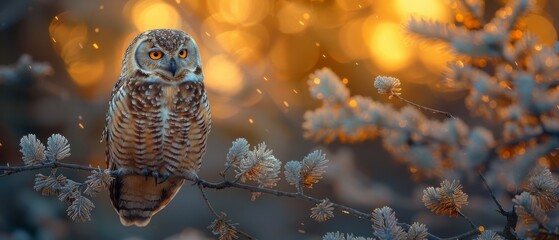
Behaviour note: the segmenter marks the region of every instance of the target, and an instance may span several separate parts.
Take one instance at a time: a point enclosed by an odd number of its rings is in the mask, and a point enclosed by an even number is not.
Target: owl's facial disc
[[[170,83],[179,83],[187,81],[202,81],[203,77],[199,60],[198,52],[195,45],[191,42],[186,42],[181,45],[171,47],[163,45],[161,46],[157,44],[159,43],[148,40],[141,43],[138,47],[135,55],[137,64],[141,70],[150,75],[150,78],[146,81],[154,81]]]

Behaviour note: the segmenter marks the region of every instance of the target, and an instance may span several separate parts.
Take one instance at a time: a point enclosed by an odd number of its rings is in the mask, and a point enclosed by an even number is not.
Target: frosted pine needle
[[[406,240],[426,240],[428,235],[428,231],[425,225],[417,222],[416,222],[414,223],[413,223],[407,233]]]
[[[377,89],[379,94],[389,94],[391,98],[393,95],[397,95],[397,96],[401,95],[400,90],[401,92],[400,84],[401,86],[400,80],[396,78],[387,76],[377,76],[375,79],[374,83],[374,87]]]
[[[259,187],[265,187],[270,188],[276,186],[281,168],[281,162],[272,155],[272,150],[268,149],[265,143],[261,143],[247,154],[246,158],[240,160],[238,168],[236,178],[243,182],[249,181],[253,181],[257,182]],[[254,200],[262,193],[255,193],[252,194],[252,200]]]
[[[298,161],[288,161],[284,166],[284,173],[286,181],[291,185],[295,186],[299,191],[301,187],[301,163]]]
[[[534,170],[531,175],[525,188],[525,190],[535,197],[536,197],[539,206],[545,211],[547,211],[555,207],[559,201],[559,183],[552,175],[549,169],[543,167],[539,167]]]
[[[495,231],[489,230],[485,230],[479,235],[478,236],[476,240],[504,240],[506,239],[496,233]]]
[[[232,166],[237,166],[241,159],[242,159],[246,158],[247,154],[248,154],[250,145],[249,145],[247,140],[243,138],[239,138],[234,141],[233,141],[232,145],[227,154],[226,159],[225,168],[227,169]]]
[[[35,181],[34,189],[39,192],[44,196],[49,196],[58,195],[59,192],[61,188],[67,184],[68,180],[65,176],[61,175],[56,176],[54,172],[47,176],[46,176],[42,174],[36,174]]]
[[[321,150],[315,150],[309,154],[302,160],[300,176],[304,187],[308,188],[312,188],[313,184],[317,183],[322,178],[322,174],[326,172],[327,163],[328,161],[325,156]]]
[[[333,210],[335,208],[331,207],[334,205],[328,200],[330,199],[324,199],[321,203],[317,204],[316,205],[315,207],[311,208],[311,213],[310,217],[314,219],[315,221],[319,222],[323,222],[329,220],[329,219],[334,217]]]
[[[79,187],[82,185],[70,179],[67,179],[65,184],[59,188],[58,192],[58,196],[59,200],[68,203],[72,203],[75,199],[81,195]]]
[[[389,207],[385,206],[385,207],[375,209],[372,213],[372,217],[374,233],[375,236],[380,239],[405,239],[406,234],[402,228],[397,225],[397,219],[393,210]]]
[[[94,208],[94,204],[89,199],[85,197],[80,194],[76,198],[68,208],[67,210],[67,214],[72,220],[80,222],[89,221],[90,219],[90,213],[93,208]]]
[[[353,234],[349,233],[345,234],[338,231],[336,232],[329,232],[323,236],[323,240],[373,240],[373,238],[368,238],[357,236],[353,236]]]
[[[444,180],[438,188],[429,187],[424,190],[422,200],[425,206],[432,212],[437,214],[446,215],[453,217],[457,216],[459,214],[459,210],[468,203],[468,196],[462,191],[462,187],[459,181],[455,180],[451,182]]]
[[[317,70],[312,74],[310,75],[308,83],[311,94],[314,98],[321,99],[325,100],[327,104],[340,104],[345,103],[349,96],[349,91],[339,78],[331,69],[327,68],[323,68],[318,70]]]
[[[84,193],[90,195],[88,196],[93,196],[103,189],[107,189],[113,179],[108,168],[103,170],[99,169],[97,170],[93,170],[91,175],[87,177],[87,179],[84,183],[86,186],[86,190],[85,188]]]
[[[22,157],[23,161],[26,166],[37,165],[41,164],[46,159],[45,152],[45,148],[43,144],[38,140],[34,134],[29,134],[21,138],[20,143],[20,147],[21,147],[20,151],[23,155]]]
[[[519,195],[515,196],[513,201],[518,211],[519,218],[526,224],[532,224],[536,223],[539,224],[543,224],[547,223],[549,219],[543,210],[538,206],[536,197],[532,196],[527,192],[523,192]]]
[[[63,136],[59,134],[54,134],[48,138],[47,143],[46,158],[50,161],[59,161],[69,156],[70,156],[70,146],[67,139]]]
[[[219,236],[219,240],[229,240],[236,239],[238,238],[236,228],[232,225],[226,219],[226,214],[222,212],[221,211],[221,215],[211,223],[208,227],[208,229],[210,229],[214,235]]]

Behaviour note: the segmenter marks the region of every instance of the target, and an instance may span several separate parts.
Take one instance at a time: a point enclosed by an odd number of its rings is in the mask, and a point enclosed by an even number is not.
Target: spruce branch
[[[234,189],[243,189],[253,193],[259,193],[281,197],[293,198],[303,200],[315,204],[320,204],[324,200],[306,195],[300,192],[291,192],[255,186],[234,181],[226,180],[215,182],[209,181],[201,178],[195,179],[189,174],[171,176],[171,178],[181,178],[198,185],[199,188],[203,188],[218,190],[233,188]],[[27,172],[50,169],[64,169],[91,172],[92,171],[107,171],[105,169],[81,165],[56,162],[51,162],[42,165],[26,166],[0,166],[0,171],[3,172],[0,176],[5,176],[20,173]],[[333,208],[343,213],[351,215],[359,219],[372,223],[371,214],[363,212],[351,207],[337,203],[331,202]],[[480,233],[478,229],[474,229],[469,231],[452,237],[444,238],[428,233],[428,239],[437,240],[468,239]],[[248,239],[256,239],[249,235],[236,229],[237,233],[244,236]],[[398,226],[408,229],[412,226],[404,223],[398,223]],[[110,171],[111,176],[115,176],[122,173],[115,170]],[[209,202],[204,192],[204,200],[207,206]],[[220,217],[215,210],[210,209],[214,215]],[[123,173],[126,175],[136,175],[132,173]]]

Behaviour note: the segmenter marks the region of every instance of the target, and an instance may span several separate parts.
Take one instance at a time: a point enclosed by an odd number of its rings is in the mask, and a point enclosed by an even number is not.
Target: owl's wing
[[[105,126],[103,131],[101,141],[99,142],[108,141],[108,135],[109,135],[108,131],[108,126],[111,121],[111,117],[112,115],[110,111],[110,105],[113,100],[116,93],[124,84],[125,81],[121,78],[119,78],[113,87],[111,95],[111,99],[109,103],[109,109],[107,110],[105,122]]]

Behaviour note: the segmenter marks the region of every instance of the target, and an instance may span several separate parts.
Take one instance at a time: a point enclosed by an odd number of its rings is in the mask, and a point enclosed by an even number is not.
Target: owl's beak
[[[169,65],[169,70],[173,77],[175,76],[176,70],[176,62],[174,58],[172,58]]]

